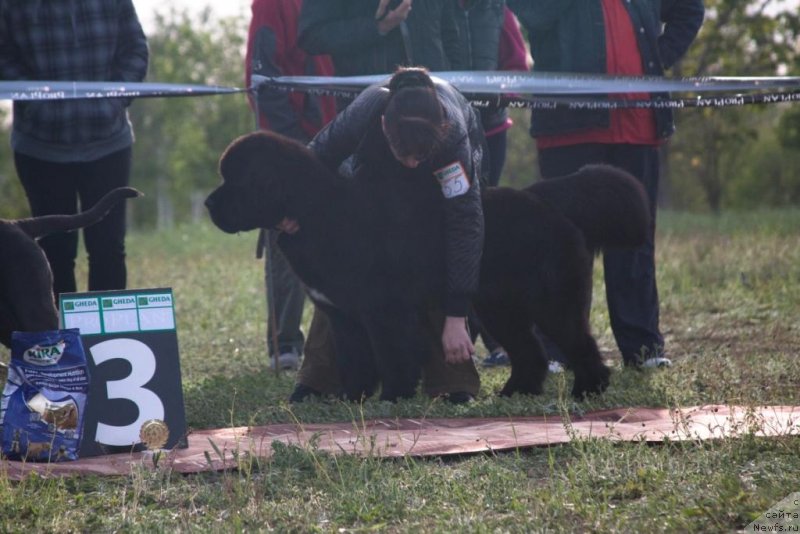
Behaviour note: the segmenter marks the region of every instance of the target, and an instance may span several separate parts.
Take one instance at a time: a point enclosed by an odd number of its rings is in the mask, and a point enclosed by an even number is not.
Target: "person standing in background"
[[[606,163],[625,169],[642,183],[647,193],[653,218],[646,243],[637,249],[608,250],[603,253],[605,284],[611,326],[625,366],[665,367],[671,363],[664,355],[664,339],[659,326],[659,307],[655,267],[655,219],[659,172],[659,145],[674,132],[671,110],[666,109],[570,110],[532,110],[531,134],[537,141],[539,167],[543,178],[548,179],[572,173],[588,163]],[[586,0],[508,0],[508,4],[527,30],[535,71],[625,75],[661,75],[684,55],[702,25],[704,14],[703,0]],[[650,95],[626,94],[617,98],[642,98]]]
[[[332,58],[337,75],[342,76],[381,74],[391,75],[399,66],[423,66],[430,71],[444,71],[450,68],[449,60],[458,44],[458,33],[451,0],[306,0],[300,19],[299,39],[300,46],[310,54],[329,54]],[[340,109],[348,102],[340,101]]]
[[[254,0],[252,4],[252,16],[248,34],[245,64],[246,86],[250,87],[253,74],[264,76],[333,76],[333,67],[328,56],[310,56],[297,46],[298,22],[303,0]],[[260,231],[256,257],[261,258],[266,247],[265,278],[267,305],[267,345],[270,358],[270,366],[274,366],[276,353],[279,368],[298,369],[303,352],[304,338],[301,326],[305,297],[305,289],[292,270],[276,243],[279,231],[274,228]],[[282,91],[262,85],[251,99],[251,104],[257,114],[259,128],[271,130],[307,144],[321,128],[335,117],[336,112],[333,98],[295,92]]]
[[[90,208],[111,189],[129,185],[133,134],[127,111],[131,99],[105,98],[52,101],[14,101],[11,141],[16,170],[25,191],[32,215],[71,214]],[[141,82],[145,77],[149,59],[147,42],[131,0],[114,0],[83,2],[0,0],[0,80],[94,81]],[[89,265],[88,290],[110,290],[126,288],[125,236],[126,232],[125,203],[119,203],[102,221],[83,230]],[[77,291],[74,270],[79,236],[74,232],[49,235],[39,241],[53,272],[54,295]]]
[[[504,0],[452,0],[455,4],[455,11],[458,30],[459,44],[451,61],[452,71],[489,71],[493,70],[510,71],[525,71],[529,69],[527,52],[519,24],[512,12],[506,7]],[[480,109],[481,122],[485,133],[489,168],[487,185],[494,187],[498,185],[506,159],[507,133],[513,124],[506,108],[489,107]],[[483,367],[510,366],[509,358],[502,346],[487,333],[475,316],[471,314],[469,324],[474,340],[479,335],[489,353],[482,363]]]

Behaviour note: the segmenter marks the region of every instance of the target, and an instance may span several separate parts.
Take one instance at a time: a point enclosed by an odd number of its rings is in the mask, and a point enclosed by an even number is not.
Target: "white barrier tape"
[[[752,104],[789,103],[800,101],[800,77],[715,77],[671,79],[655,77],[626,77],[614,76],[558,75],[550,73],[529,73],[486,71],[482,72],[440,72],[431,74],[453,84],[477,107],[504,107],[542,109],[568,109],[579,110],[636,108],[645,109],[672,109],[743,106]],[[367,86],[378,83],[385,83],[389,77],[384,75],[345,77],[319,77],[305,76],[272,78],[253,75],[253,87],[255,91],[263,85],[287,91],[300,91],[314,94],[353,98]],[[677,98],[667,97],[666,92],[716,93],[738,91],[731,95],[700,96]],[[607,98],[607,95],[654,93],[653,98]],[[761,91],[790,88],[787,92],[760,92],[741,95],[742,91]]]
[[[510,93],[532,95],[575,95],[643,93],[688,92],[700,93],[713,92],[741,92],[783,89],[800,89],[800,77],[705,77],[672,79],[661,77],[640,77],[572,74],[566,73],[523,73],[515,71],[467,71],[463,72],[432,72],[431,75],[442,79],[453,85],[463,93],[478,94],[497,94]],[[267,84],[273,87],[305,90],[309,88],[326,89],[348,93],[357,92],[370,85],[386,82],[388,75],[340,77],[286,76],[272,78],[254,75],[252,83],[255,89],[261,84]]]
[[[236,88],[200,85],[132,82],[92,82],[70,81],[33,81],[0,81],[0,100],[13,100],[28,101],[109,98],[133,98],[198,96],[241,93],[250,90]]]
[[[631,77],[489,71],[475,72],[436,72],[431,74],[451,83],[467,96],[476,107],[504,106],[543,109],[592,109],[722,107],[767,103],[794,102],[800,100],[800,77],[713,77],[672,79],[656,77]],[[389,75],[342,77],[266,77],[254,75],[252,87],[247,89],[216,86],[156,83],[53,81],[22,81],[0,82],[0,100],[57,100],[87,98],[134,98],[199,96],[229,94],[257,91],[263,85],[283,90],[347,97],[352,98],[369,85],[386,82]],[[721,96],[670,98],[663,93],[704,93],[733,91],[737,94]],[[652,99],[619,98],[607,99],[608,94],[656,93]],[[600,99],[590,95],[603,95]],[[789,91],[774,92],[779,89]]]
[[[756,104],[767,104],[800,102],[800,91],[793,92],[723,95],[711,96],[699,96],[692,98],[656,98],[649,100],[625,99],[560,99],[540,97],[528,97],[520,96],[512,97],[486,98],[486,95],[467,95],[473,106],[481,108],[499,107],[520,108],[527,108],[541,110],[567,109],[572,110],[604,110],[637,108],[638,109],[669,109],[735,107]]]

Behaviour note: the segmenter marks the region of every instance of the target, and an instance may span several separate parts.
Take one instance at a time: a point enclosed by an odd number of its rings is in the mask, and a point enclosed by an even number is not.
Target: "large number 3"
[[[156,369],[156,358],[151,349],[143,343],[132,339],[113,339],[91,346],[90,352],[97,367],[107,360],[120,359],[128,361],[131,367],[131,374],[120,380],[108,381],[106,385],[108,399],[127,399],[136,404],[139,414],[137,420],[127,426],[114,426],[98,422],[95,440],[102,444],[113,446],[126,446],[140,443],[139,431],[144,422],[151,419],[164,419],[164,407],[160,398],[152,391],[143,387],[154,376]]]

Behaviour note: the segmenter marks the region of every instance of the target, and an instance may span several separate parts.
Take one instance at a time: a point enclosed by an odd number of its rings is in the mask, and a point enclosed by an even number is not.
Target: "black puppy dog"
[[[381,398],[391,400],[414,395],[422,364],[435,340],[424,316],[441,300],[444,285],[444,254],[442,224],[442,194],[434,179],[415,178],[414,173],[343,178],[328,170],[307,147],[274,133],[258,132],[236,139],[221,156],[220,171],[224,181],[205,201],[213,221],[221,230],[231,233],[275,226],[286,216],[299,222],[299,232],[279,236],[278,244],[317,305],[323,308],[331,318],[345,396],[355,400],[372,394],[381,382]],[[590,331],[586,313],[590,302],[593,251],[603,247],[641,245],[650,219],[643,189],[633,177],[611,166],[589,166],[570,176],[538,183],[524,191],[490,187],[483,196],[486,235],[481,266],[480,288],[472,303],[489,333],[508,351],[512,366],[511,375],[500,394],[540,394],[547,371],[547,359],[532,329],[534,324],[564,351],[575,374],[573,396],[602,392],[608,385],[609,374]]]
[[[111,191],[89,210],[73,215],[53,215],[17,220],[0,220],[0,343],[10,347],[12,331],[42,331],[58,329],[58,314],[52,288],[52,273],[45,255],[36,242],[37,238],[57,232],[72,231],[99,222],[120,200],[140,196],[140,192],[133,188],[123,187]]]

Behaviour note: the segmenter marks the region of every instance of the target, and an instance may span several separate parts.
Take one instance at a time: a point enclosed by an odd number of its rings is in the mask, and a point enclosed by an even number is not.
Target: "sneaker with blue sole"
[[[485,358],[482,363],[482,366],[487,368],[491,367],[506,366],[510,365],[510,360],[506,352],[502,350],[495,350]]]

